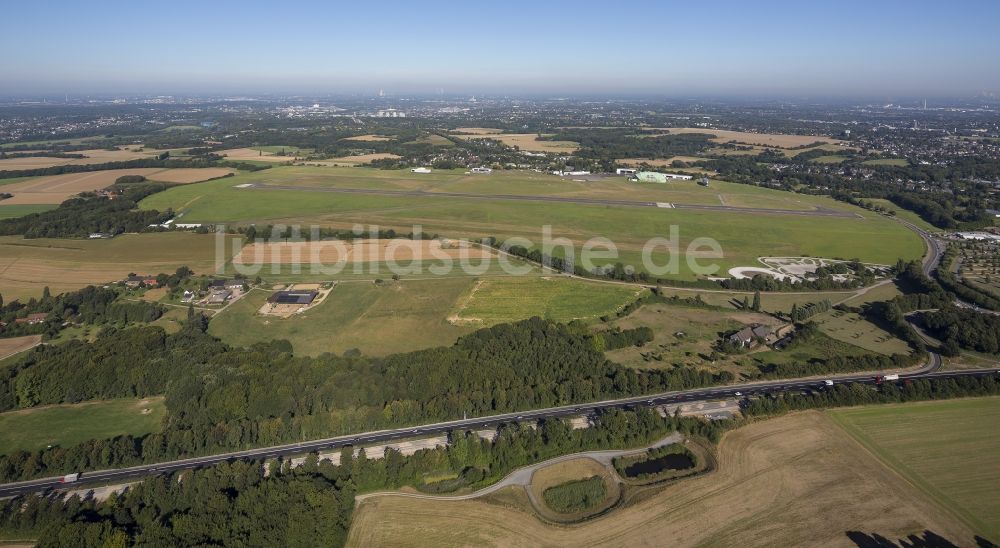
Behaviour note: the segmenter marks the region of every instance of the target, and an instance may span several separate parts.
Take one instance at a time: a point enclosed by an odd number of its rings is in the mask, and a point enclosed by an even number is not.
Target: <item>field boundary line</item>
[[[879,461],[884,467],[929,498],[934,504],[961,521],[977,532],[983,534],[990,529],[975,517],[968,513],[953,500],[922,478],[907,466],[881,449],[873,439],[863,432],[846,418],[826,410],[826,414],[859,446],[867,453]],[[867,406],[858,406],[854,409],[859,409]],[[953,400],[938,400],[942,401],[955,401]]]

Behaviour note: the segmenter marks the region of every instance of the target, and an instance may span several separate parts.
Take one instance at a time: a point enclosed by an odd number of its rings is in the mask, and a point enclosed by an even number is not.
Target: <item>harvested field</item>
[[[117,178],[127,175],[141,175],[146,176],[163,171],[163,168],[133,168],[135,169],[108,170],[80,173],[74,173],[35,178],[22,182],[3,186],[3,191],[14,195],[13,197],[3,201],[3,205],[32,204],[58,204],[67,199],[82,192],[102,189],[114,183]]]
[[[343,166],[351,166],[359,164],[366,163],[376,160],[387,159],[397,159],[402,157],[391,153],[369,153],[371,154],[356,155],[337,157],[324,160],[315,161],[311,160],[304,163],[310,165],[330,166],[334,167]]]
[[[368,142],[379,142],[390,141],[394,139],[394,137],[378,135],[370,134],[365,135],[355,136],[345,138],[342,140],[348,140]]]
[[[0,360],[10,356],[24,351],[40,343],[42,338],[41,335],[31,335],[19,337],[0,338]]]
[[[461,242],[453,242],[447,245],[438,240],[421,240],[394,239],[390,240],[360,240],[352,241],[336,240],[313,242],[294,242],[252,243],[244,247],[232,261],[238,264],[314,264],[333,265],[339,262],[352,263],[362,263],[392,261],[407,263],[411,261],[429,261],[464,258],[479,259],[493,256],[493,252]]]
[[[76,151],[70,153],[86,156],[82,158],[34,157],[0,159],[0,170],[22,170],[67,165],[85,165],[148,158],[152,157],[162,152],[154,149],[140,150],[141,147],[122,147],[117,150],[106,150],[100,149]]]
[[[972,529],[942,511],[939,506],[873,457],[822,412],[804,412],[747,425],[726,435],[719,448],[719,465],[717,471],[670,485],[648,498],[577,526],[551,526],[540,521],[514,497],[495,504],[481,500],[439,501],[399,497],[379,497],[366,500],[355,511],[348,546],[597,546],[691,546],[708,544],[722,546],[855,546],[845,534],[854,530],[896,539],[930,530],[961,546],[974,545]]]
[[[571,141],[553,141],[539,140],[537,134],[532,133],[530,134],[491,134],[469,135],[452,135],[452,137],[460,139],[488,138],[500,141],[507,145],[512,147],[516,146],[525,151],[542,152],[559,152],[570,153],[579,148],[579,144]]]
[[[1000,438],[995,431],[1000,415],[1000,397],[986,397],[838,409],[831,411],[833,418],[861,443],[887,465],[893,468],[933,499],[956,514],[979,533],[993,542],[1000,542],[1000,501],[995,490],[1000,483]]]
[[[625,165],[638,165],[644,163],[652,166],[661,167],[670,167],[674,161],[681,161],[683,162],[692,163],[706,160],[706,158],[702,158],[690,156],[675,156],[670,158],[664,159],[636,158],[621,159],[618,162]]]
[[[576,319],[591,319],[614,312],[638,296],[641,291],[636,288],[623,285],[605,284],[561,277],[522,277],[485,278],[477,282],[452,321],[461,324],[492,325],[537,316],[561,322],[566,322]]]
[[[225,176],[236,172],[236,170],[231,168],[175,168],[160,171],[151,175],[147,176],[150,180],[165,182],[185,184],[200,182]]]
[[[717,136],[711,140],[720,143],[726,143],[732,141],[745,144],[784,148],[792,148],[807,145],[818,142],[833,144],[841,144],[843,141],[824,136],[793,135],[754,133],[715,129],[687,127],[683,128],[650,128],[658,130],[665,130],[672,134],[692,133],[713,134]]]
[[[295,155],[279,156],[273,153],[261,150],[250,148],[239,148],[219,151],[217,153],[227,158],[228,160],[239,161],[245,160],[250,161],[276,162],[277,163],[294,161]]]
[[[214,272],[215,240],[214,235],[202,235],[186,232],[156,233],[122,235],[109,240],[39,239],[26,240],[18,236],[0,237],[0,286],[5,299],[38,297],[47,285],[53,294],[81,288],[91,284],[101,284],[121,279],[129,273],[154,274],[173,271],[184,264],[199,274]]]
[[[459,132],[464,134],[479,135],[501,134],[504,131],[501,129],[493,128],[471,127],[458,127],[460,128],[455,128],[454,132]]]

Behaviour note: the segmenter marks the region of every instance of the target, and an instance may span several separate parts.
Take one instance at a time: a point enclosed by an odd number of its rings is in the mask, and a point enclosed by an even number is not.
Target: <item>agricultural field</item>
[[[652,130],[665,130],[672,134],[692,133],[711,134],[717,136],[712,141],[720,143],[727,143],[733,141],[742,144],[791,149],[819,142],[829,144],[839,145],[845,142],[843,141],[823,136],[753,133],[703,128],[648,128]]]
[[[254,148],[241,148],[218,151],[217,154],[224,156],[227,160],[238,161],[253,161],[282,163],[283,162],[290,162],[295,159],[294,147],[288,147],[288,155],[280,156],[269,150],[262,150],[269,147],[256,147]],[[283,147],[278,147],[279,151]]]
[[[318,166],[339,167],[350,167],[371,162],[375,160],[390,159],[397,159],[402,157],[391,153],[371,153],[365,154],[336,157],[325,160],[310,160],[304,163],[309,166],[317,165]]]
[[[363,135],[348,137],[342,140],[347,140],[367,142],[380,142],[391,141],[396,137],[388,136],[370,134]]]
[[[826,156],[821,156],[811,160],[818,163],[828,164],[841,163],[848,159],[846,156],[836,155],[824,155]]]
[[[355,511],[348,546],[571,545],[647,545],[650,538],[669,545],[766,545],[770,546],[849,545],[848,531],[857,531],[897,539],[930,530],[960,545],[974,545],[974,530],[941,510],[937,503],[880,462],[821,412],[804,412],[749,424],[725,435],[720,445],[717,471],[669,485],[649,497],[579,525],[549,525],[537,519],[522,499],[509,492],[497,493],[486,500],[439,501],[399,497],[380,497],[366,500]]]
[[[994,543],[1000,542],[1000,500],[995,492],[1000,482],[1000,438],[995,431],[1000,418],[1000,397],[987,397],[839,409],[830,411],[830,415],[867,450],[936,502],[950,511],[979,533]]]
[[[868,160],[861,163],[865,165],[884,166],[891,166],[904,167],[909,164],[908,160],[901,158],[884,158],[882,159]]]
[[[236,172],[236,170],[231,168],[220,168],[210,167],[208,168],[177,168],[165,169],[154,173],[147,176],[148,179],[155,181],[182,184],[187,184],[199,182],[222,177]]]
[[[57,204],[33,204],[11,205],[5,205],[0,201],[0,219],[15,218],[20,217],[34,213],[38,213],[56,208]]]
[[[420,174],[353,168],[313,168],[296,166],[271,170],[167,190],[143,200],[141,207],[184,211],[188,222],[247,223],[283,222],[349,228],[357,224],[379,226],[409,233],[418,224],[427,233],[437,233],[448,237],[521,236],[540,244],[543,225],[551,225],[553,237],[567,237],[578,247],[596,234],[613,240],[621,262],[642,267],[641,250],[651,236],[669,236],[669,226],[677,225],[680,254],[697,237],[712,237],[720,243],[724,257],[712,261],[722,273],[730,267],[753,265],[760,255],[858,258],[866,262],[893,264],[899,258],[918,258],[924,252],[921,239],[893,220],[822,197],[809,197],[746,185],[727,184],[706,188],[693,184],[633,185],[618,177],[591,183],[579,183],[548,175],[522,173],[469,176],[449,171]],[[857,217],[823,217],[755,212],[690,210],[529,200],[493,200],[429,195],[411,196],[326,192],[323,188],[352,188],[498,194],[645,200],[695,204],[720,205],[720,195],[727,206],[810,210],[817,206],[856,213]],[[684,260],[679,262],[674,278],[691,279],[695,277]],[[235,188],[242,184],[291,185],[296,189]],[[662,247],[652,255],[661,264],[666,262],[668,253]]]
[[[187,266],[197,273],[214,273],[215,255],[215,239],[213,235],[203,235],[186,232],[155,233],[123,235],[107,240],[50,239],[24,239],[18,236],[0,236],[0,287],[5,299],[38,297],[47,285],[53,294],[74,290],[93,284],[101,284],[121,279],[130,273],[149,274],[172,272],[180,266]]]
[[[129,147],[119,147],[115,150],[107,150],[101,149],[74,151],[70,154],[81,154],[85,158],[34,157],[12,158],[0,159],[0,171],[7,170],[24,170],[66,165],[83,165],[151,158],[162,152],[154,149],[144,149],[140,146],[133,146]]]
[[[793,305],[803,305],[825,299],[829,299],[834,305],[842,300],[852,298],[856,293],[852,291],[824,291],[822,292],[774,292],[761,294],[761,309],[766,312],[781,313],[789,313]],[[741,307],[744,298],[752,299],[754,293],[750,292],[703,290],[663,287],[660,291],[666,296],[674,296],[682,298],[693,298],[700,297],[705,303],[715,306],[736,310]]]
[[[149,176],[155,173],[165,171],[161,168],[134,168],[130,169],[94,171],[95,172],[72,173],[41,177],[34,177],[19,183],[4,185],[3,192],[13,194],[13,197],[3,201],[3,205],[40,204],[58,204],[65,200],[82,192],[99,190],[111,185],[121,176],[130,175],[138,175]]]
[[[30,335],[18,337],[0,338],[0,360],[4,359],[29,349],[39,344],[42,338],[41,335]]]
[[[474,135],[486,135],[497,134],[504,133],[502,129],[493,128],[471,127],[459,127],[455,128],[454,132],[458,133]]]
[[[91,439],[105,439],[127,434],[138,436],[159,430],[162,421],[166,414],[166,409],[163,396],[140,399],[124,399],[101,401],[91,401],[75,404],[45,406],[0,413],[0,445],[7,453],[19,449],[31,451],[42,449],[49,445],[70,447]]]
[[[256,313],[271,292],[256,289],[212,318],[209,327],[210,333],[233,345],[242,346],[273,339],[288,339],[297,355],[317,355],[327,352],[341,353],[355,348],[367,355],[378,356],[436,346],[452,344],[460,336],[473,331],[473,327],[456,325],[447,321],[457,304],[470,290],[474,282],[472,278],[453,277],[427,280],[406,280],[378,285],[364,281],[338,283],[323,302],[289,318],[264,317]]]
[[[478,280],[459,306],[454,318],[457,323],[480,326],[487,326],[536,316],[560,322],[567,322],[575,319],[592,320],[604,315],[613,313],[638,296],[641,290],[634,287],[558,277],[491,277]]]
[[[260,242],[248,243],[233,258],[234,265],[283,265],[319,263],[324,265],[366,263],[394,262],[401,265],[406,265],[412,262],[455,261],[466,259],[475,264],[495,257],[495,253],[488,248],[473,245],[467,242],[446,242],[439,240],[414,240],[400,239],[371,239],[298,242]]]
[[[565,153],[570,154],[579,148],[579,144],[572,141],[552,141],[539,139],[539,134],[517,134],[513,133],[507,134],[490,133],[486,134],[460,135],[454,134],[450,137],[461,139],[477,139],[487,138],[499,141],[510,147],[517,147],[521,150],[535,152]],[[551,136],[551,134],[542,134],[546,137]]]

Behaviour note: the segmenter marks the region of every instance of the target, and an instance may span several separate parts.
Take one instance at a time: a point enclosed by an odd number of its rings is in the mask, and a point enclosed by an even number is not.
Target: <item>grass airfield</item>
[[[670,237],[670,226],[677,226],[680,254],[697,238],[713,238],[720,243],[724,257],[707,262],[719,266],[716,275],[723,275],[730,267],[756,265],[758,255],[859,258],[867,262],[893,264],[898,258],[917,259],[923,252],[922,240],[895,221],[824,197],[806,196],[758,187],[713,181],[707,189],[689,181],[659,185],[629,183],[623,178],[609,178],[587,183],[534,172],[497,172],[489,176],[472,176],[460,171],[445,171],[428,174],[355,168],[284,166],[220,180],[174,188],[145,199],[140,207],[183,211],[187,222],[236,224],[259,223],[313,224],[342,228],[374,225],[408,232],[417,224],[426,232],[453,237],[523,237],[540,246],[543,226],[550,225],[552,236],[570,239],[579,251],[584,242],[597,235],[614,241],[621,262],[642,268],[642,248],[652,236]],[[296,187],[409,190],[505,195],[545,196],[644,201],[807,211],[818,207],[857,213],[859,218],[818,217],[761,212],[707,211],[613,205],[423,196],[394,196],[235,187],[242,185],[292,185]],[[683,259],[670,278],[694,279],[696,275]],[[662,247],[652,253],[655,260],[664,265],[670,256]]]

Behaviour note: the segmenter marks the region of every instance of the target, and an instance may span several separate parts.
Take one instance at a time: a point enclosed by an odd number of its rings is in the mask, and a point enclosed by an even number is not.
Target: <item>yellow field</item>
[[[0,170],[22,170],[67,165],[83,165],[148,158],[155,156],[162,151],[152,149],[140,150],[141,147],[122,147],[117,150],[104,150],[100,149],[75,151],[71,154],[80,154],[86,156],[82,158],[33,157],[0,159]]]
[[[366,135],[363,135],[344,138],[343,140],[350,140],[368,142],[380,142],[389,141],[393,139],[392,137],[370,134]]]
[[[22,352],[40,343],[42,338],[41,335],[30,335],[20,337],[0,338],[0,359]]]
[[[468,127],[460,127],[455,129],[456,133],[457,132],[468,134],[479,135],[484,135],[497,134],[502,133],[503,130],[494,128]]]
[[[554,526],[545,524],[516,502],[517,496],[495,497],[509,502],[419,500],[400,497],[375,497],[362,502],[356,511],[348,542],[348,546],[595,546],[687,546],[711,544],[721,546],[853,546],[845,532],[875,533],[894,540],[929,529],[959,545],[974,545],[972,531],[870,455],[827,416],[818,412],[805,412],[751,424],[726,435],[719,448],[719,467],[715,472],[669,485],[653,496],[580,525]]]
[[[47,285],[53,294],[77,289],[93,284],[101,284],[121,279],[131,272],[144,275],[175,271],[178,266],[186,265],[197,273],[209,273],[213,271],[215,243],[214,235],[183,232],[123,235],[107,240],[44,239],[24,239],[18,236],[0,237],[0,289],[6,301],[40,295]]]
[[[150,180],[165,182],[186,184],[200,182],[224,176],[231,173],[235,173],[236,169],[226,168],[175,168],[160,171],[148,176]]]
[[[451,137],[462,139],[486,138],[498,140],[509,146],[516,146],[525,151],[542,152],[560,152],[571,153],[579,148],[579,144],[571,141],[550,141],[538,140],[538,134],[490,134],[468,135],[451,135]]]
[[[353,166],[359,164],[370,162],[374,160],[389,159],[397,159],[402,157],[391,153],[371,153],[369,154],[344,156],[332,158],[325,160],[315,161],[311,160],[305,163],[308,165],[315,165],[336,167],[343,166]]]
[[[80,173],[72,173],[38,178],[3,186],[3,192],[15,195],[4,201],[4,205],[27,204],[58,204],[65,200],[82,192],[102,189],[114,183],[117,178],[127,175],[139,175],[148,176],[165,170],[161,168],[133,168],[135,169],[108,170]]]
[[[259,151],[251,148],[240,148],[218,151],[217,154],[224,156],[226,159],[234,161],[247,160],[260,161],[281,163],[282,162],[289,162],[293,160],[295,156],[278,156],[272,153]]]
[[[712,141],[722,143],[733,141],[740,143],[781,148],[791,148],[819,142],[834,144],[842,144],[844,141],[822,136],[790,135],[740,132],[736,131],[688,127],[684,128],[650,128],[667,131],[671,134],[692,133],[714,134],[716,137]]]

